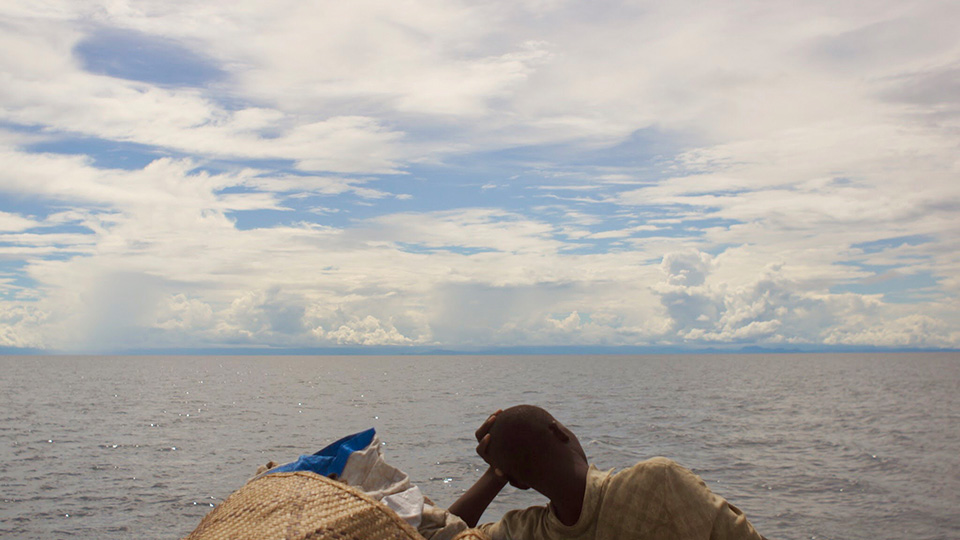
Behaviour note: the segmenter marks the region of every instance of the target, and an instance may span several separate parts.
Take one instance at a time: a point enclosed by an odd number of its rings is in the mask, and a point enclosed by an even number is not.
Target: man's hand
[[[486,453],[490,440],[489,430],[502,410],[498,410],[487,419],[475,433],[478,442],[477,453],[491,466],[466,493],[462,495],[454,504],[449,507],[449,511],[462,519],[471,527],[475,527],[484,511],[490,503],[507,483],[503,473],[489,462]]]
[[[490,460],[487,454],[487,450],[490,443],[490,430],[496,420],[497,416],[503,410],[497,410],[476,430],[475,435],[478,442],[476,450],[480,457],[493,468],[493,472],[499,477],[504,477],[503,472],[494,465]]]
[[[475,436],[478,442],[482,441],[483,438],[488,434],[490,429],[495,421],[497,416],[498,415],[503,412],[502,409],[498,409],[497,411],[490,415],[478,429],[475,433]]]

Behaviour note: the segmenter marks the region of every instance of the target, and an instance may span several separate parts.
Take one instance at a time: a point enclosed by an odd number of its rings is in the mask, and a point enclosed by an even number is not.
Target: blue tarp
[[[281,472],[304,471],[310,471],[323,476],[328,476],[335,474],[340,477],[350,455],[354,452],[364,449],[371,444],[375,435],[375,429],[371,428],[364,431],[347,436],[329,445],[315,454],[309,455],[301,455],[297,461],[283,465],[270,470],[268,474]]]

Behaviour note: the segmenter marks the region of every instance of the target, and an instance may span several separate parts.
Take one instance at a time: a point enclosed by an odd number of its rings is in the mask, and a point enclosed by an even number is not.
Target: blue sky
[[[954,30],[960,6],[941,2],[606,2],[524,1],[471,3],[447,1],[316,3],[247,0],[240,3],[127,1],[14,1],[1,7],[0,160],[0,348],[95,352],[147,349],[399,347],[462,349],[527,346],[772,347],[960,347],[960,38]]]

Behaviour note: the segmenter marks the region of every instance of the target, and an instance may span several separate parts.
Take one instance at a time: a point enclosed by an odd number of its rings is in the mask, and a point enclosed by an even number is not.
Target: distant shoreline
[[[592,346],[526,346],[453,349],[418,347],[268,348],[263,347],[211,348],[176,348],[166,349],[152,348],[99,351],[70,351],[0,347],[0,355],[5,356],[525,356],[548,355],[676,355],[785,354],[892,354],[915,353],[960,353],[960,349],[867,347],[861,346],[816,346],[789,348],[770,348],[757,346],[694,348],[686,348],[671,346],[626,346],[614,347]]]

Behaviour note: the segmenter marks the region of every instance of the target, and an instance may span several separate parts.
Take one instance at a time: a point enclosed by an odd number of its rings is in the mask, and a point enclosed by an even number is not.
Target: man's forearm
[[[486,508],[507,483],[505,479],[496,474],[492,466],[477,480],[478,481],[452,505],[447,509],[465,521],[469,527],[475,527]]]

